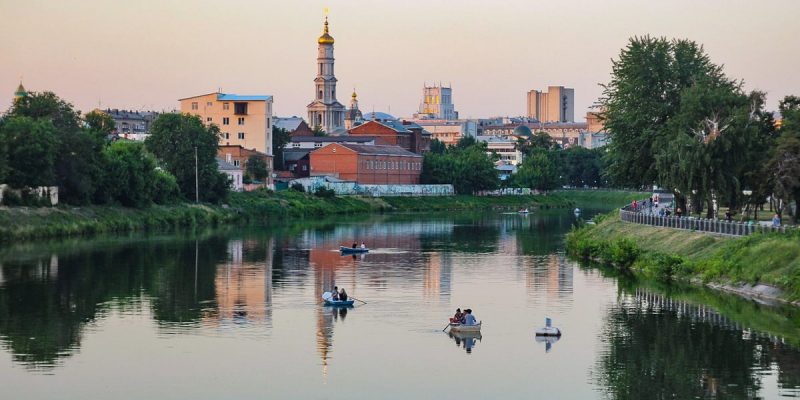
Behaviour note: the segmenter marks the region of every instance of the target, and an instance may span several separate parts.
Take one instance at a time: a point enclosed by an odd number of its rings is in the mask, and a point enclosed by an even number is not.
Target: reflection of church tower
[[[345,129],[349,130],[355,126],[358,126],[363,120],[363,116],[358,106],[357,94],[356,94],[355,89],[351,97],[350,109],[347,110],[345,118]]]
[[[326,15],[323,34],[318,40],[317,76],[315,80],[315,100],[307,106],[309,125],[315,128],[320,128],[329,134],[340,134],[344,132],[345,107],[336,100],[336,84],[337,80],[334,73],[334,56],[333,52],[334,38],[329,34],[328,21]]]

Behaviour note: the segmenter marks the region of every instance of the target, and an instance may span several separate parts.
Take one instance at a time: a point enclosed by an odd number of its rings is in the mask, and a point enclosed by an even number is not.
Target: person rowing
[[[339,299],[339,294],[338,287],[336,286],[334,286],[334,288],[331,293],[332,297],[331,299],[334,301],[338,301]]]
[[[466,309],[465,312],[463,325],[476,325],[477,321],[475,317],[473,316],[472,311],[471,309]]]
[[[341,301],[346,301],[348,300],[348,296],[344,288],[341,288],[339,292],[338,299]]]
[[[450,323],[463,323],[464,318],[464,314],[462,312],[460,308],[457,308],[456,312],[452,318],[450,318]]]

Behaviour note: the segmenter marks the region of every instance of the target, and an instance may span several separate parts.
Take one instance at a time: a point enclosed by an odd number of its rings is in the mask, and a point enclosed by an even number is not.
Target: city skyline
[[[756,89],[768,92],[768,109],[776,109],[778,101],[786,95],[800,92],[800,78],[792,70],[799,60],[796,37],[800,37],[800,28],[791,21],[799,6],[789,0],[774,0],[761,5],[742,1],[673,2],[669,5],[622,1],[599,4],[588,0],[556,4],[540,1],[460,2],[457,7],[443,1],[398,5],[384,1],[304,1],[299,4],[236,2],[221,8],[216,2],[198,1],[190,10],[180,1],[143,1],[133,5],[86,0],[67,3],[54,2],[0,3],[0,51],[5,56],[0,72],[0,88],[9,94],[0,98],[0,109],[7,110],[20,77],[30,91],[54,91],[84,112],[96,108],[177,110],[179,98],[214,91],[248,94],[269,94],[275,97],[275,116],[303,116],[314,86],[317,39],[322,32],[323,8],[330,7],[330,30],[336,41],[336,72],[341,93],[358,90],[361,109],[408,117],[417,110],[423,84],[437,82],[453,86],[453,101],[464,118],[526,114],[526,92],[561,84],[575,89],[575,118],[579,121],[603,89],[597,84],[609,82],[612,58],[616,58],[631,36],[646,35],[687,38],[704,45],[713,62],[725,65],[726,75],[744,81],[746,90]]]

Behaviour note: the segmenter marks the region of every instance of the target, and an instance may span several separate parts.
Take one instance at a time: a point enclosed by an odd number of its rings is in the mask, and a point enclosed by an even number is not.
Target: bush
[[[298,183],[293,183],[290,188],[295,191],[300,192],[305,192],[305,190],[302,184]]]
[[[7,206],[18,206],[22,205],[22,200],[18,194],[14,191],[9,188],[5,188],[3,195],[3,204]]]
[[[167,172],[158,170],[156,173],[153,190],[153,201],[157,204],[173,204],[177,202],[180,197],[180,191],[175,177]]]
[[[327,199],[331,199],[336,197],[336,194],[334,190],[323,187],[318,187],[314,193],[314,195],[318,197]]]

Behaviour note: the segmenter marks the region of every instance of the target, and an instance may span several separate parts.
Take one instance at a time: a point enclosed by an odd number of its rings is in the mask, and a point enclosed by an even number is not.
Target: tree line
[[[471,194],[484,190],[492,190],[503,187],[524,188],[546,191],[564,186],[581,187],[606,187],[609,181],[604,177],[605,163],[602,149],[589,149],[577,147],[562,148],[545,132],[538,132],[529,137],[517,138],[516,148],[522,154],[523,160],[516,173],[502,181],[495,166],[499,159],[498,155],[489,151],[486,143],[476,141],[474,137],[466,136],[460,139],[455,145],[447,146],[435,139],[431,143],[431,151],[424,155],[421,182],[427,184],[452,184],[457,194]]]
[[[97,111],[90,112],[84,118],[74,107],[51,92],[29,94],[16,100],[9,110],[0,118],[0,182],[20,191],[23,195],[18,198],[13,191],[6,191],[3,201],[10,205],[40,205],[42,200],[31,193],[31,188],[46,186],[58,186],[60,202],[73,205],[106,204],[117,204],[130,207],[145,207],[152,204],[169,204],[184,200],[195,200],[195,176],[199,189],[199,200],[206,202],[219,202],[225,199],[230,183],[228,177],[217,169],[218,128],[213,125],[206,127],[198,117],[174,113],[161,114],[152,124],[150,136],[144,143],[113,139],[114,121],[107,114]]]
[[[800,199],[800,98],[791,95],[781,100],[779,108],[783,118],[782,125],[778,128],[771,112],[765,110],[765,93],[757,91],[744,91],[743,82],[728,77],[721,66],[713,63],[701,45],[687,39],[669,39],[646,36],[632,38],[613,63],[611,81],[604,85],[603,95],[599,102],[603,124],[611,139],[607,156],[607,176],[612,184],[629,187],[647,187],[657,185],[675,192],[676,206],[693,213],[705,213],[710,219],[721,204],[735,211],[748,211],[771,200],[780,215],[787,211],[796,222],[796,214],[790,205]]]

